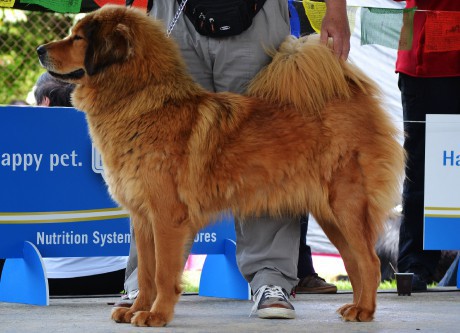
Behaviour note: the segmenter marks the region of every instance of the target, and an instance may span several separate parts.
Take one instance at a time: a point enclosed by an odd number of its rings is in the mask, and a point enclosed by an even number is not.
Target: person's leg
[[[298,258],[297,256],[299,243],[298,242],[299,226],[297,217],[290,218],[286,217],[277,219],[276,220],[269,217],[259,217],[257,218],[249,218],[235,223],[237,239],[237,255],[238,265],[243,275],[250,284],[253,291],[255,292],[261,287],[265,285],[277,285],[290,292],[298,281],[296,276]],[[287,235],[296,235],[292,238],[285,237]]]
[[[125,278],[124,289],[127,294],[130,295],[130,293],[137,292],[138,288],[137,273],[137,264],[138,258],[137,254],[135,234],[132,225],[130,225],[131,239],[129,252],[126,270],[125,274]]]
[[[301,231],[300,235],[299,254],[297,275],[300,280],[295,288],[296,293],[300,294],[315,293],[337,293],[337,288],[334,284],[328,283],[321,277],[317,274],[314,268],[310,246],[307,245],[308,215],[305,215],[300,218]]]
[[[194,31],[190,23],[185,18],[185,24],[188,30],[187,36],[180,35],[180,29],[172,34],[181,41],[181,49],[190,71],[195,80],[208,89],[215,92],[228,91],[239,93],[244,93],[248,83],[270,59],[266,52],[265,47],[277,47],[289,33],[289,18],[286,1],[267,1],[264,6],[254,19],[253,25],[240,35],[221,39],[214,39],[201,36]],[[296,272],[299,233],[298,220],[285,218],[284,221],[266,217],[259,219],[249,219],[243,223],[236,222],[235,226],[237,233],[237,259],[240,270],[250,284],[255,294],[258,289],[267,285],[273,285],[277,288],[265,288],[266,292],[259,293],[261,300],[278,306],[280,297],[283,299],[282,304],[285,308],[274,315],[278,317],[294,317],[293,308],[289,302],[287,293],[294,287],[297,281]],[[209,71],[212,72],[212,83],[209,82]],[[184,24],[180,19],[177,24]]]
[[[249,29],[237,36],[215,39],[202,36],[195,32],[190,22],[183,17],[177,21],[177,31],[173,31],[174,37],[178,39],[184,57],[190,72],[194,79],[208,89],[216,92],[229,91],[244,94],[247,84],[270,59],[266,52],[265,47],[277,47],[289,33],[289,17],[286,4],[282,1],[267,1],[254,19],[253,25]],[[277,219],[264,217],[247,219],[244,223],[236,223],[237,239],[237,259],[242,273],[248,280],[254,292],[264,284],[274,284],[280,286],[289,291],[295,286],[298,243],[292,240],[298,239],[298,220],[289,218]],[[209,83],[209,70],[213,71],[212,84]],[[273,240],[278,241],[279,246],[273,246]],[[184,37],[183,30],[188,32]],[[290,247],[295,248],[292,252]]]
[[[138,294],[139,289],[137,272],[138,258],[137,252],[135,235],[132,223],[130,223],[130,229],[131,239],[129,253],[127,262],[127,266],[125,271],[124,286],[124,292],[120,299],[116,303],[115,301],[114,307],[124,307],[129,308],[134,302]]]
[[[182,14],[171,35],[177,40],[190,73],[197,82],[210,91],[232,91],[238,93],[244,93],[247,84],[270,59],[266,52],[265,47],[277,47],[289,33],[289,15],[286,2],[282,0],[276,1],[267,1],[254,19],[253,25],[240,35],[223,39],[213,39],[202,36],[197,33],[189,20]],[[290,291],[295,286],[296,282],[299,231],[297,219],[284,219],[288,221],[267,218],[250,220],[242,224],[236,223],[237,237],[237,260],[243,275],[247,278],[254,291],[265,285],[272,284]],[[175,13],[177,6],[175,0],[172,10],[168,4],[153,5],[152,15],[161,18],[165,21]],[[286,310],[281,316],[292,317],[293,306],[287,301],[288,295],[284,295]],[[267,295],[273,295],[277,300],[278,290],[267,289]],[[282,245],[273,247],[273,243]],[[240,237],[244,233],[244,238]]]
[[[289,302],[289,294],[297,283],[297,270],[299,238],[299,223],[297,217],[287,217],[275,219],[268,217],[257,217],[235,222],[235,226],[237,238],[237,261],[240,271],[249,283],[254,294],[255,303],[252,312],[257,314],[260,318],[295,318],[294,307]]]
[[[309,247],[307,244],[308,218],[308,214],[300,217],[300,224],[301,228],[299,250],[298,271],[297,275],[300,280],[308,276],[316,274],[313,264],[310,245]]]
[[[295,314],[293,306],[289,303],[289,294],[297,282],[297,264],[299,233],[298,217],[271,218],[267,216],[257,218],[248,218],[243,221],[236,221],[235,226],[237,237],[237,260],[240,271],[249,283],[254,293],[255,304],[253,310],[260,318],[294,318]],[[276,49],[290,33],[289,14],[286,0],[267,1],[255,17],[252,25],[240,35],[220,40],[216,39],[209,39],[209,48],[210,58],[213,62],[214,84],[215,91],[230,91],[238,93],[244,93],[250,80],[270,61],[267,50]]]
[[[403,215],[400,230],[398,265],[398,270],[402,272],[415,272],[413,290],[425,290],[427,283],[431,281],[440,257],[440,251],[423,251],[423,224],[425,153],[425,126],[426,114],[451,114],[460,113],[460,98],[458,92],[460,88],[460,78],[416,78],[403,74],[399,74],[399,85],[401,92],[404,120],[405,139],[404,146],[407,153],[406,176],[403,187]]]

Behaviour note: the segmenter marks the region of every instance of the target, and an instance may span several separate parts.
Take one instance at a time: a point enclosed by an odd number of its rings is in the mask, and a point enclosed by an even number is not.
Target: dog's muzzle
[[[54,68],[51,62],[49,61],[47,49],[46,49],[45,45],[41,45],[36,49],[41,66],[48,70],[48,71],[52,76],[64,81],[71,80],[77,80],[81,78],[85,75],[85,71],[82,69],[78,69],[69,73],[58,73],[53,71]]]

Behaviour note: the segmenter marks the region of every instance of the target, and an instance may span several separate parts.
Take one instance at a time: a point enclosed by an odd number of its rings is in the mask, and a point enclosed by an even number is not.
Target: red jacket
[[[460,76],[460,0],[406,0],[406,8],[410,8],[417,7],[414,17],[413,43],[411,50],[399,50],[396,65],[396,71],[418,77],[437,77]],[[455,42],[448,47],[442,44],[443,38],[441,37],[448,29],[450,36],[454,35]],[[440,15],[449,15],[453,21],[449,24],[445,26],[436,19]],[[430,52],[433,47],[442,49],[442,51]],[[456,13],[442,13],[448,11]],[[429,25],[429,29],[425,28]],[[438,33],[442,35],[435,35]]]

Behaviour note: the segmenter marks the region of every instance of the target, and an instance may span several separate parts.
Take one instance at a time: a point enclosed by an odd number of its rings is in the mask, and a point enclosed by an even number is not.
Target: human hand
[[[332,48],[337,57],[347,60],[350,49],[350,36],[351,36],[346,9],[346,0],[326,0],[326,5],[327,9],[321,25],[320,39],[323,44],[327,45],[329,38],[332,38]]]

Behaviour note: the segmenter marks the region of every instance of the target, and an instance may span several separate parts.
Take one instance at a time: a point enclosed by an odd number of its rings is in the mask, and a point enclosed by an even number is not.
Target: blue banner
[[[24,240],[33,243],[44,257],[107,256],[128,255],[130,238],[128,213],[122,209],[110,198],[103,177],[103,170],[100,157],[92,146],[84,114],[72,108],[18,107],[0,107],[0,258],[21,258]],[[224,222],[215,224],[201,231],[196,235],[192,253],[199,254],[215,254],[224,253],[224,239],[235,239],[235,235],[232,216],[223,217]]]
[[[458,193],[460,186],[460,115],[434,114],[427,114],[426,119],[425,171],[424,212],[424,250],[460,250],[460,197]]]
[[[74,256],[127,255],[130,241],[128,216],[108,195],[107,188],[101,174],[95,173],[92,168],[93,152],[84,114],[72,108],[15,107],[0,107],[0,257],[22,257],[23,242],[27,240],[35,244],[42,255],[46,257],[63,256]]]
[[[455,217],[425,217],[424,232],[424,250],[460,250],[460,216]]]

